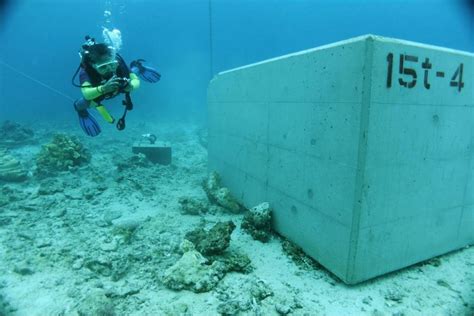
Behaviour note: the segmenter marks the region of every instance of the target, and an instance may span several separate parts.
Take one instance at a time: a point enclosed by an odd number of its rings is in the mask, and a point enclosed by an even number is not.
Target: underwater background
[[[25,0],[3,1],[0,34],[0,60],[73,98],[79,97],[80,92],[69,82],[79,63],[78,52],[86,34],[101,40],[102,27],[119,29],[122,33],[123,46],[121,53],[127,62],[141,57],[161,71],[163,79],[158,86],[144,86],[134,94],[137,105],[134,116],[205,119],[207,85],[212,76],[224,70],[369,33],[468,51],[472,51],[474,43],[473,15],[467,0],[414,0],[410,1],[346,0],[208,0],[162,0],[158,1],[134,0],[81,0]],[[67,120],[76,119],[70,101],[2,66],[0,70],[2,83],[0,87],[1,117],[27,120],[33,118]],[[111,15],[105,18],[104,11],[110,11]]]
[[[474,48],[474,3],[466,0],[83,0],[0,0],[0,315],[75,315],[350,315],[391,316],[414,315],[474,315],[474,246],[428,260],[355,286],[348,286],[303,252],[299,247],[272,230],[271,206],[264,202],[247,210],[220,181],[219,175],[208,169],[207,90],[210,80],[221,71],[366,34],[373,34],[472,52]],[[107,123],[91,108],[102,129],[99,137],[88,137],[81,130],[73,103],[82,93],[70,83],[79,63],[78,53],[88,34],[102,43],[102,30],[120,29],[122,44],[120,53],[127,62],[141,58],[161,73],[161,81],[153,84],[142,81],[139,89],[132,92],[135,107],[127,116],[127,127],[122,131]],[[135,152],[132,148],[147,146],[151,136],[156,137],[165,161],[153,161],[154,156]],[[105,101],[105,105],[117,119],[122,113],[121,97]]]

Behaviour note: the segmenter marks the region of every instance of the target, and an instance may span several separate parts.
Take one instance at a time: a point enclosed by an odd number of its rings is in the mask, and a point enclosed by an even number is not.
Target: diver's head
[[[106,77],[112,75],[116,70],[118,66],[118,63],[116,59],[116,54],[114,48],[105,44],[101,43],[99,44],[95,44],[88,46],[87,51],[87,63],[101,75]]]

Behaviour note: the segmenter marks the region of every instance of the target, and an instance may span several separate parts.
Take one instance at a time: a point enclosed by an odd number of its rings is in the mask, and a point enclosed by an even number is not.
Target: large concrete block
[[[219,171],[223,181],[248,208],[264,201],[270,202],[274,209],[274,224],[277,231],[297,244],[346,283],[354,284],[474,243],[474,131],[473,54],[410,42],[368,35],[273,59],[220,73],[210,83],[208,93],[209,121],[209,169]]]

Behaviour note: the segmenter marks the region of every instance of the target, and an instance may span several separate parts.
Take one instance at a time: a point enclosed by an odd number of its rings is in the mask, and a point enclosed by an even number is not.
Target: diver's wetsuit
[[[79,75],[80,85],[82,86],[81,91],[84,96],[75,102],[75,107],[77,111],[85,110],[91,107],[95,107],[101,115],[107,122],[112,123],[114,122],[113,117],[109,114],[107,110],[101,103],[104,99],[112,98],[121,93],[109,94],[104,95],[98,92],[97,87],[106,82],[106,79],[102,78],[99,74],[91,69],[89,70],[81,65]],[[117,60],[119,64],[114,74],[121,78],[129,78],[132,90],[138,89],[140,82],[136,74],[130,71],[128,67],[121,57],[118,57]]]

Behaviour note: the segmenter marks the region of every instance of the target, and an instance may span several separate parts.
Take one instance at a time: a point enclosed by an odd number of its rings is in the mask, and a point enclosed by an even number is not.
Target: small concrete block
[[[168,165],[171,164],[172,157],[171,144],[164,142],[157,142],[152,144],[147,141],[139,141],[134,143],[132,148],[132,152],[136,154],[141,153],[145,155],[152,163],[156,163],[164,165]]]

